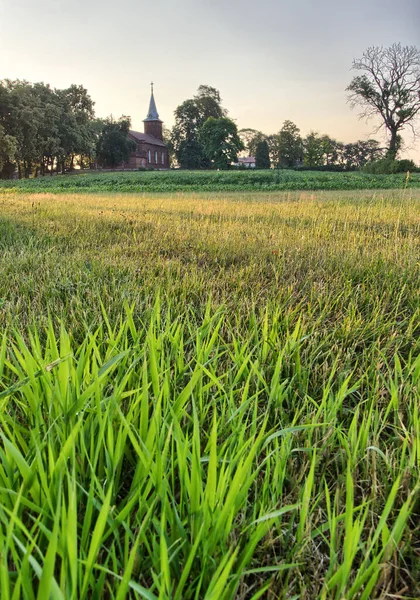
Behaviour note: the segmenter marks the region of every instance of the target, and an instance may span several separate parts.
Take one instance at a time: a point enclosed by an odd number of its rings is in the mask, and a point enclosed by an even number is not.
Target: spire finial
[[[151,85],[151,94],[153,94],[153,91],[154,83],[152,80]]]

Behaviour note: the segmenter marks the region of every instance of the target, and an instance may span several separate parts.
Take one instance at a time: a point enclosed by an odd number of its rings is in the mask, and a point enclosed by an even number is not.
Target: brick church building
[[[130,130],[128,136],[136,145],[136,149],[131,153],[129,161],[124,164],[124,168],[133,169],[142,168],[169,169],[169,156],[167,147],[163,139],[163,123],[160,119],[157,110],[153,92],[153,82],[151,85],[151,95],[149,109],[147,116],[143,121],[144,125],[144,133]]]

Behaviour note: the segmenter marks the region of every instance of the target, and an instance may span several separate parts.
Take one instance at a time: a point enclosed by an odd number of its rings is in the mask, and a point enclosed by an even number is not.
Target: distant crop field
[[[254,600],[261,598],[288,600],[419,599],[420,593],[420,190],[408,187],[395,190],[153,193],[112,194],[112,181],[135,182],[188,177],[206,180],[207,174],[137,173],[55,178],[17,183],[23,187],[81,181],[106,186],[105,193],[59,193],[59,188],[41,193],[6,192],[0,195],[0,579],[0,598],[68,598]],[[219,177],[260,177],[261,173],[226,173]]]
[[[47,176],[40,178],[16,181],[0,181],[0,190],[11,190],[33,192],[71,193],[88,192],[110,192],[114,193],[127,192],[165,193],[194,191],[199,192],[243,191],[321,190],[399,189],[420,187],[420,173],[412,173],[407,181],[407,174],[381,175],[373,175],[356,172],[333,172],[278,170],[219,171],[185,171],[137,172],[83,173],[69,175]]]

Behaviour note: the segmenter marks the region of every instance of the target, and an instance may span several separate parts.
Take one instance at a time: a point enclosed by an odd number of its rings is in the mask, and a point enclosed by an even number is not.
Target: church
[[[163,139],[163,123],[158,114],[154,97],[153,88],[153,82],[151,85],[151,95],[147,117],[143,120],[144,126],[144,133],[130,130],[127,137],[136,144],[136,148],[131,154],[128,162],[124,164],[124,168],[133,169],[143,168],[164,169],[169,169],[169,156],[167,147]]]

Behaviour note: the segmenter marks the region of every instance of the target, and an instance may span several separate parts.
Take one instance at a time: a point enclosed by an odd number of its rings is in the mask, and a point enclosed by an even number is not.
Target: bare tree
[[[381,117],[383,121],[376,131],[383,127],[387,129],[389,136],[389,145],[387,155],[395,159],[401,138],[400,133],[404,127],[410,126],[415,135],[415,121],[420,115],[420,51],[414,46],[402,46],[398,42],[387,48],[373,46],[367,49],[363,54],[362,58],[353,61],[352,69],[364,73],[353,78],[346,90],[350,92],[349,99],[352,106],[362,106],[361,118]]]

